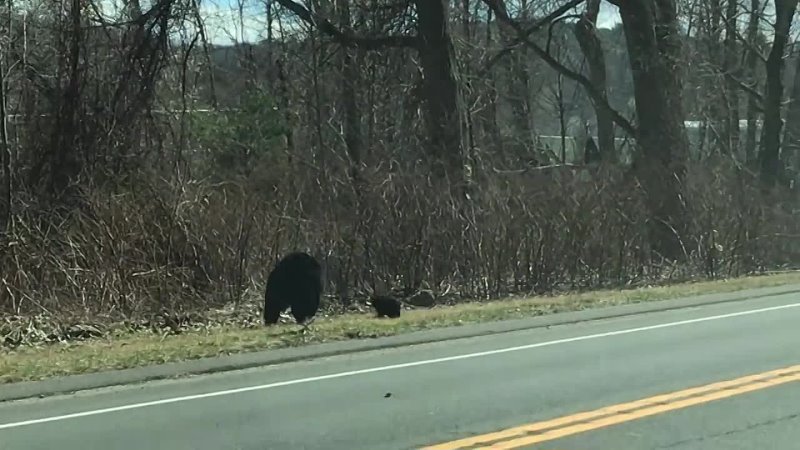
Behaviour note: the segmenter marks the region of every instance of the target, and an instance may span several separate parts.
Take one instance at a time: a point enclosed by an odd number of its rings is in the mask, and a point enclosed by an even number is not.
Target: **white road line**
[[[229,395],[293,385],[327,380],[365,374],[467,359],[569,343],[661,329],[763,313],[768,312],[800,307],[800,303],[795,303],[685,320],[654,325],[580,336],[498,349],[425,360],[336,373],[325,375],[239,388],[138,403],[30,420],[0,424],[0,430],[103,414],[175,403]]]

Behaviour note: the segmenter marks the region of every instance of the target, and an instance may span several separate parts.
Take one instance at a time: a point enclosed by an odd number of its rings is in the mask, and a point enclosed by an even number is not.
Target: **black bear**
[[[268,325],[277,323],[281,312],[291,307],[291,313],[298,324],[307,325],[312,321],[320,305],[320,297],[322,293],[322,272],[321,265],[311,256],[302,252],[293,252],[281,259],[269,275],[266,286],[263,314],[264,324]]]
[[[399,318],[401,314],[401,303],[396,299],[389,296],[373,295],[371,299],[371,303],[377,314],[377,317]]]

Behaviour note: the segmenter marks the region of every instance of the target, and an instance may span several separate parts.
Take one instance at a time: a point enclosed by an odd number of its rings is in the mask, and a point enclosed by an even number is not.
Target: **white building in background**
[[[710,145],[713,141],[714,131],[710,123],[702,121],[685,121],[684,123],[689,141],[690,151],[693,157],[701,157],[700,153],[708,154]],[[537,136],[538,151],[549,156],[549,163],[561,163],[561,136],[553,135]],[[564,144],[567,163],[581,163],[583,156],[583,139],[572,136],[566,136]],[[621,162],[629,164],[631,162],[633,138],[615,138],[615,146],[620,155]],[[744,146],[746,141],[748,124],[747,120],[740,120],[739,130],[740,156],[744,157]],[[757,119],[755,139],[757,147],[760,140],[762,121]],[[592,137],[597,143],[597,135]]]

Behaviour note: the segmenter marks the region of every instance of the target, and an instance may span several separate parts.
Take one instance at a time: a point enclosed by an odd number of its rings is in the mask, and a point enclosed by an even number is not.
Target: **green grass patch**
[[[763,287],[800,283],[800,272],[787,272],[777,274],[745,277],[721,281],[697,282],[658,287],[600,291],[531,298],[516,298],[480,303],[472,303],[423,310],[405,311],[400,319],[377,319],[368,314],[357,315],[353,314],[317,319],[312,327],[313,332],[304,337],[298,334],[296,325],[254,329],[218,328],[169,336],[160,336],[149,333],[131,334],[72,343],[22,348],[0,352],[0,383],[45,379],[58,376],[127,368],[237,353],[297,346],[316,343],[387,336],[434,328],[528,317],[598,307],[651,301],[713,293],[721,293]]]

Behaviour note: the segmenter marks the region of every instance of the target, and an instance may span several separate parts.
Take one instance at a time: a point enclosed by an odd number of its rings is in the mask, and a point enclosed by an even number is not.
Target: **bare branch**
[[[757,59],[763,63],[767,63],[767,58],[762,52],[754,43],[750,42],[737,30],[734,30],[736,37],[741,45],[748,51],[752,53]]]
[[[633,136],[637,135],[635,126],[617,111],[610,106],[607,101],[592,84],[591,81],[579,73],[572,70],[562,64],[547,52],[522,34],[525,32],[518,23],[509,17],[503,0],[483,0],[485,4],[491,8],[499,20],[515,31],[519,39],[539,56],[543,60],[554,69],[566,77],[578,83],[585,88],[587,92],[595,103],[607,107],[611,114],[615,123],[627,133]]]
[[[732,74],[730,73],[724,73],[725,77],[735,82],[738,86],[741,89],[758,102],[755,109],[759,112],[763,112],[763,109],[761,105],[763,102],[763,97],[761,93],[752,86],[749,85]]]
[[[488,60],[478,75],[482,75],[489,71],[501,58],[507,55],[520,45],[525,43],[525,41],[529,36],[558,18],[570,10],[576,7],[586,0],[572,0],[554,11],[526,29],[504,48]],[[490,9],[494,10],[493,5],[505,8],[504,3],[498,4],[496,0],[491,0],[485,2]]]
[[[333,38],[334,41],[342,45],[363,48],[361,49],[372,50],[394,47],[409,48],[417,46],[418,37],[405,35],[393,36],[387,36],[369,37],[357,36],[346,32],[338,28],[325,18],[313,13],[302,5],[292,0],[275,0],[278,4],[291,11],[301,20],[311,25],[316,26],[319,30]]]

